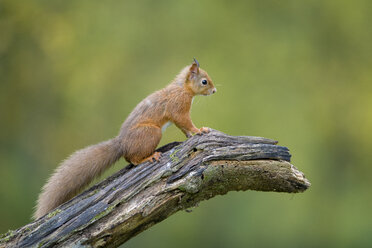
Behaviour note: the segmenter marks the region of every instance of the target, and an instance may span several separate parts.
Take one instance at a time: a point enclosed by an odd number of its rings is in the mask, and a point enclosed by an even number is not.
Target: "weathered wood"
[[[258,137],[230,136],[214,130],[208,134],[194,136],[184,142],[173,142],[159,149],[164,153],[160,162],[152,163],[146,162],[135,167],[130,165],[66,203],[62,205],[47,215],[17,230],[9,232],[0,241],[0,247],[116,247],[155,224],[163,220],[178,211],[194,206],[199,202],[215,196],[225,194],[229,191],[246,190],[273,191],[295,193],[304,191],[311,185],[302,173],[289,163],[291,155],[286,147],[276,145],[276,141]]]

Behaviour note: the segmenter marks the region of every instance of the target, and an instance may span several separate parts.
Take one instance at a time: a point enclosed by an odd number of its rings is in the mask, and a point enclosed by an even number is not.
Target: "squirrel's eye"
[[[205,85],[207,85],[207,80],[205,78],[203,81],[202,79],[202,84]]]

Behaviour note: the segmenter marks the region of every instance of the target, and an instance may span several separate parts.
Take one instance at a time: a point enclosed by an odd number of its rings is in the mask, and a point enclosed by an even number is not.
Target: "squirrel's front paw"
[[[203,127],[201,128],[200,128],[198,133],[197,134],[209,133],[211,130],[209,127]]]

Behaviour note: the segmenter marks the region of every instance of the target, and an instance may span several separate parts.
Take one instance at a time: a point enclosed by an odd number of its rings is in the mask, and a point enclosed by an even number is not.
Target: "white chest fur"
[[[162,128],[162,132],[164,132],[167,128],[168,127],[173,123],[169,121],[163,125]]]

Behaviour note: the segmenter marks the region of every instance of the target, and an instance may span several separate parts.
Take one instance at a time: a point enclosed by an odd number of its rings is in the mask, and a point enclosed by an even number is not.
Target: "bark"
[[[160,162],[154,163],[147,162],[136,166],[130,165],[98,184],[97,184],[45,216],[17,230],[8,232],[0,240],[0,247],[117,247],[136,235],[180,210],[184,210],[197,205],[200,201],[209,199],[217,195],[223,195],[230,191],[251,190],[296,193],[305,191],[310,185],[303,173],[297,170],[290,162],[291,155],[286,147],[276,145],[276,141],[259,137],[231,136],[214,130],[208,134],[197,135],[183,142],[177,142],[171,143],[159,149],[163,154]]]

